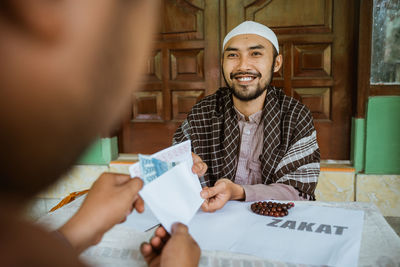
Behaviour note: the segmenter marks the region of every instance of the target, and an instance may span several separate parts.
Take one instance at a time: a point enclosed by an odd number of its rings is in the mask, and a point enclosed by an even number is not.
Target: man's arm
[[[307,200],[300,196],[298,191],[292,186],[280,183],[274,183],[269,185],[262,184],[250,185],[242,185],[244,192],[245,196],[244,201],[252,201],[267,200],[265,199],[272,200],[290,200],[294,201],[301,200]]]
[[[201,194],[205,201],[202,206],[203,211],[211,212],[219,209],[223,207],[227,201],[235,199],[249,201],[253,201],[269,199],[280,200],[312,200],[314,191],[317,183],[320,170],[320,155],[316,137],[316,132],[312,125],[312,119],[310,114],[306,115],[298,123],[302,123],[304,119],[308,121],[307,125],[312,131],[307,135],[307,127],[298,127],[300,130],[294,132],[294,137],[296,141],[292,144],[278,165],[275,172],[276,182],[269,185],[262,184],[252,185],[238,185],[227,179],[222,179],[218,180],[214,187],[204,189]],[[217,183],[223,183],[224,185],[220,184],[217,188]]]
[[[201,207],[204,212],[213,212],[221,208],[230,200],[254,201],[265,200],[306,200],[300,196],[298,191],[290,185],[282,184],[276,184],[278,183],[267,185],[262,184],[250,185],[241,185],[233,183],[230,179],[219,179],[216,183],[214,187],[208,188],[204,188],[201,193],[201,197],[205,199],[205,200]]]

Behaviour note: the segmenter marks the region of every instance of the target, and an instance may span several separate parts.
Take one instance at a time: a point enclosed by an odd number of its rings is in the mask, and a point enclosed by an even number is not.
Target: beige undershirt
[[[240,132],[240,139],[241,141],[237,169],[235,179],[235,183],[240,185],[244,188],[245,194],[245,201],[272,200],[304,200],[296,189],[286,184],[278,183],[267,185],[262,184],[262,177],[260,156],[262,152],[263,142],[263,124],[261,120],[262,115],[262,111],[253,114],[246,120],[245,116],[235,108],[235,110],[238,116],[238,124]]]

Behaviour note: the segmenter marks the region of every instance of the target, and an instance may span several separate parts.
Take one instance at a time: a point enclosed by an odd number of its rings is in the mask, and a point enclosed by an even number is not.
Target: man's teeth
[[[241,77],[237,79],[240,81],[250,81],[254,79],[251,77]]]

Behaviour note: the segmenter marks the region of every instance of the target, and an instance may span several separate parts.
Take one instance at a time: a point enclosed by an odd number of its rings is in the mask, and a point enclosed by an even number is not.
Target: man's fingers
[[[192,172],[199,176],[203,176],[206,172],[208,167],[206,163],[204,163],[202,159],[197,155],[192,152],[192,156],[193,162]]]
[[[192,152],[191,155],[192,153],[192,159],[194,163],[202,162],[202,159],[196,154]]]
[[[140,247],[141,254],[142,254],[144,258],[147,263],[148,264],[153,261],[154,258],[158,256],[158,254],[153,250],[152,246],[148,243],[142,243]]]
[[[197,162],[199,163],[194,163],[192,168],[192,172],[197,175],[199,176],[203,176],[206,173],[207,169],[208,168],[206,163],[202,162]]]
[[[161,238],[165,238],[168,234],[167,231],[163,228],[165,227],[160,226],[156,229],[155,234],[155,235]]]
[[[203,203],[201,207],[202,211],[206,212],[210,212],[210,213],[214,212],[220,208],[219,206],[223,207],[221,205],[217,205],[217,203],[215,202],[206,201],[204,202]]]
[[[122,185],[129,181],[130,180],[130,176],[129,175],[121,174],[111,173],[106,174],[109,175],[115,176],[114,177],[114,182],[118,185]]]
[[[131,198],[135,198],[137,194],[143,186],[143,181],[139,178],[133,178],[126,182],[125,186],[124,184],[125,190],[133,197]]]
[[[207,199],[210,198],[215,195],[214,192],[215,191],[211,189],[213,188],[203,188],[201,192],[200,191],[200,195],[203,199]]]
[[[138,211],[140,213],[142,213],[144,210],[144,202],[143,200],[139,195],[137,199],[134,203],[134,209]]]
[[[152,253],[152,248],[150,244],[148,243],[142,243],[140,247],[140,250],[143,256],[145,257]]]
[[[157,236],[153,236],[150,241],[151,247],[152,245],[153,250],[157,251],[155,252],[161,251],[164,245],[164,244],[163,240],[159,237]]]
[[[206,212],[210,212],[208,202],[206,201],[205,200],[201,206],[202,211]]]
[[[170,237],[170,236],[166,230],[161,226],[159,226],[156,230],[154,234],[161,239],[164,244],[166,244],[168,241]]]
[[[213,197],[220,193],[224,192],[226,188],[226,187],[225,183],[220,183],[218,184],[217,184],[213,187],[208,188],[204,188],[200,193],[201,197],[204,199],[212,198]]]

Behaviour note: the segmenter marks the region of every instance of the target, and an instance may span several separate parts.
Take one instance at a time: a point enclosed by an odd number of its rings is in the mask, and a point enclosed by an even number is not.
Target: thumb
[[[226,184],[224,183],[219,183],[212,187],[208,188],[204,188],[200,193],[200,194],[203,199],[211,198],[215,196],[220,193],[224,192],[226,188]]]
[[[140,190],[143,186],[143,181],[139,178],[134,178],[132,179],[131,179],[123,185],[124,189],[124,191],[126,191],[133,197],[131,198],[135,198]]]
[[[185,225],[181,223],[174,223],[171,228],[171,234],[175,235],[176,234],[187,234],[188,232],[188,227]]]

